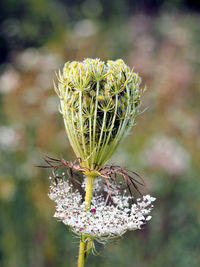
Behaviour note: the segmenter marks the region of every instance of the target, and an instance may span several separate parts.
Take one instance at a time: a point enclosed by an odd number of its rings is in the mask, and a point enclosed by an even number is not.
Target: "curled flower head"
[[[152,203],[155,199],[149,195],[145,195],[140,199],[134,199],[133,196],[127,195],[127,191],[120,191],[120,188],[115,184],[110,182],[110,192],[108,192],[108,188],[102,183],[102,179],[96,177],[93,189],[93,195],[90,208],[89,210],[85,208],[86,204],[84,201],[80,191],[74,189],[72,185],[70,185],[69,181],[59,180],[58,184],[53,183],[51,184],[49,197],[56,202],[56,211],[54,216],[60,220],[72,230],[76,234],[80,236],[83,235],[100,242],[105,242],[111,239],[122,236],[126,231],[140,229],[145,223],[151,219],[150,212],[153,206]],[[83,187],[85,187],[85,183],[83,183]]]
[[[112,155],[121,141],[128,132],[134,123],[135,119],[139,112],[140,101],[140,97],[143,91],[140,87],[141,82],[141,78],[135,73],[121,60],[103,62],[98,59],[86,59],[82,62],[75,61],[66,63],[62,72],[58,76],[58,85],[55,89],[60,99],[60,112],[62,113],[68,137],[71,145],[77,157],[81,159],[83,166],[92,170],[96,170],[104,166],[106,162]]]

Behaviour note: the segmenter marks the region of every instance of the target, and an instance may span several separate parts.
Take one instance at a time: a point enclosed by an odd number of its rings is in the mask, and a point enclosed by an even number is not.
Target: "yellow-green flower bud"
[[[143,91],[140,88],[141,78],[128,67],[121,58],[120,60],[104,62],[99,59],[91,59],[87,58],[82,62],[67,62],[63,68],[63,72],[59,74],[59,81],[56,91],[60,99],[60,110],[63,116],[64,121],[68,137],[76,156],[82,160],[82,166],[89,168],[91,170],[97,170],[102,167],[112,155],[124,137],[128,132],[134,123],[135,119],[139,112],[140,101],[140,97]]]

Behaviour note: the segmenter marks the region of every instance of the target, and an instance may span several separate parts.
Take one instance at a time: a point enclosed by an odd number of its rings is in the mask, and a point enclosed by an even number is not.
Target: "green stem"
[[[86,174],[86,188],[85,201],[87,202],[86,207],[87,211],[90,208],[91,202],[92,193],[93,185],[95,177],[96,176],[92,175],[88,174],[87,176]]]
[[[77,267],[84,267],[85,259],[85,254],[86,242],[84,242],[84,239],[83,241],[81,237],[79,249],[78,263]]]
[[[90,244],[86,244],[91,241],[86,241],[85,237],[83,234],[81,237],[79,249],[78,262],[78,266],[76,267],[84,267],[85,262],[88,255],[89,254]],[[86,190],[85,201],[87,202],[86,206],[86,210],[89,210],[90,208],[92,195],[93,185],[95,177],[96,176],[92,175],[88,174],[87,176],[86,174]]]

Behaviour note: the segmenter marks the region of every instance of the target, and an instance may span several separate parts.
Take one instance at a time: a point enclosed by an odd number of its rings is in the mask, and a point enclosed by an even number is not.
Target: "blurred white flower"
[[[10,65],[8,65],[3,73],[0,77],[0,92],[2,93],[6,93],[16,89],[19,83],[20,77],[17,71]]]
[[[55,53],[51,53],[43,52],[45,53],[40,52],[40,66],[39,66],[42,71],[49,72],[53,72],[60,67],[63,63],[63,61],[60,55]],[[52,76],[52,73],[51,74]]]
[[[189,168],[189,164],[190,158],[188,152],[179,144],[173,139],[169,137],[164,135],[159,135],[161,136],[156,136],[152,139],[143,152],[142,158],[148,166],[157,167],[161,168],[171,175],[180,175],[185,172]]]
[[[19,142],[19,136],[15,129],[9,126],[0,126],[0,150],[14,150],[17,146]]]
[[[34,48],[28,48],[22,52],[18,54],[17,54],[15,58],[16,64],[22,71],[26,71],[26,72],[30,71],[37,70],[37,69],[40,65],[40,54],[39,50],[38,50]]]
[[[97,26],[96,25],[93,21],[88,19],[83,19],[85,20],[78,21],[75,25],[74,30],[74,34],[78,37],[89,37],[95,34],[96,34],[97,30]]]
[[[42,70],[43,72],[52,71],[58,68],[62,62],[61,58],[59,54],[47,53],[44,49],[44,51],[34,48],[29,48],[18,54],[15,57],[15,63],[21,70],[26,72],[31,71],[38,71]]]
[[[200,121],[198,115],[187,112],[181,109],[174,108],[170,107],[172,108],[169,108],[168,113],[167,112],[169,122],[174,126],[172,127],[174,127],[182,132],[182,134],[190,136],[199,135],[200,129]]]

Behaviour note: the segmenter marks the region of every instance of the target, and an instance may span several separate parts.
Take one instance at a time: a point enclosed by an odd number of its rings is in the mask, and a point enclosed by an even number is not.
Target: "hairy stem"
[[[91,241],[86,240],[86,238],[83,234],[81,237],[79,249],[78,262],[78,267],[84,267],[85,262],[87,257],[89,253],[90,247],[91,247],[90,244],[86,244],[89,242],[90,243]],[[93,185],[95,177],[95,176],[89,174],[87,175],[86,176],[86,188],[85,201],[87,202],[86,205],[86,210],[89,210],[90,208],[92,195]]]

